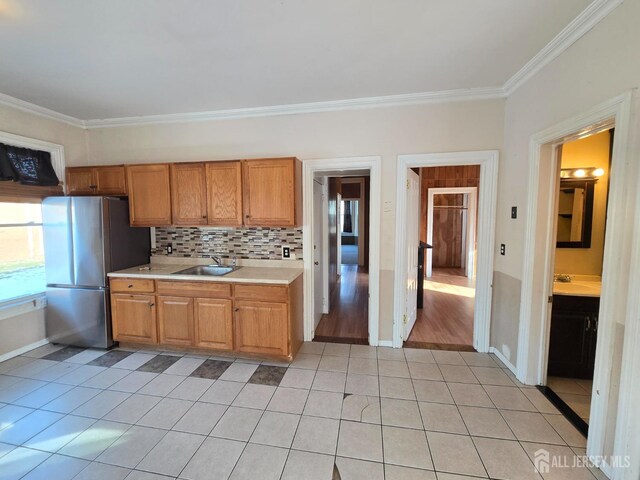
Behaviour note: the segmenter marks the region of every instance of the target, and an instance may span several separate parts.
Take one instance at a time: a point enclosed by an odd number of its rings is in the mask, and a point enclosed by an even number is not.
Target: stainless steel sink
[[[212,276],[223,276],[227,274],[237,270],[242,267],[227,266],[223,265],[200,265],[192,267],[173,273],[180,275],[189,275]]]

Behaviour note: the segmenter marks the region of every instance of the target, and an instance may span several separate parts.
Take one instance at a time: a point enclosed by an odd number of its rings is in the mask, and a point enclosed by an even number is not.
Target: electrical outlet
[[[290,259],[291,257],[291,251],[290,247],[286,246],[282,246],[282,250],[281,253],[282,259]]]
[[[506,252],[506,246],[505,244],[501,244],[500,247],[500,254],[503,256],[505,256]]]
[[[512,206],[511,209],[511,217],[512,219],[516,219],[517,217],[517,206]]]
[[[166,248],[167,255],[168,254],[172,254],[173,248],[172,250],[172,245],[173,244],[169,243]]]

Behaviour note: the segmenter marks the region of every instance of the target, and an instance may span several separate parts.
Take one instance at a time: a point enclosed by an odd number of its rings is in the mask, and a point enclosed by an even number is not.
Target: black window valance
[[[51,154],[47,152],[12,146],[0,143],[0,180],[11,181],[15,181],[25,185],[52,186],[58,186],[59,180],[53,168],[51,161]]]

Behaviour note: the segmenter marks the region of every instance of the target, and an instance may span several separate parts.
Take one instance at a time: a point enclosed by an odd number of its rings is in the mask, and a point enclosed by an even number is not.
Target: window
[[[18,203],[0,202],[0,302],[6,301],[43,292],[45,291],[44,255],[43,248],[42,215],[40,203]]]
[[[342,234],[349,235],[358,236],[358,200],[345,200],[341,202],[340,230]]]

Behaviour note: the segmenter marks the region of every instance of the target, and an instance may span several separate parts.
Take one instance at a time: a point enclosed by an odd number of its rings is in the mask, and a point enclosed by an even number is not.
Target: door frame
[[[464,252],[464,262],[465,274],[468,278],[472,278],[475,272],[474,264],[475,260],[476,221],[477,197],[477,187],[435,187],[429,189],[427,203],[427,239],[426,243],[432,245],[433,239],[433,209],[434,195],[451,193],[456,194],[468,194],[467,220],[466,225]],[[427,249],[426,266],[426,277],[432,277],[432,249]]]
[[[382,156],[368,156],[364,157],[353,157],[303,160],[303,244],[304,284],[304,341],[311,341],[314,336],[313,313],[314,292],[313,263],[312,247],[313,243],[313,177],[324,172],[339,172],[347,174],[352,171],[363,170],[369,170],[370,181],[369,248],[369,316],[368,322],[369,344],[375,346],[379,345],[379,312],[380,244],[381,204],[381,178]]]
[[[556,186],[557,176],[549,174],[558,169],[557,145],[582,134],[594,132],[598,125],[613,121],[615,127],[606,226],[601,295],[592,402],[586,453],[592,457],[604,454],[608,415],[613,408],[617,408],[614,454],[624,454],[629,444],[638,441],[636,432],[631,429],[639,423],[631,413],[640,399],[640,390],[633,382],[634,370],[640,367],[640,302],[635,290],[640,282],[640,248],[634,238],[640,231],[640,210],[636,206],[640,198],[640,168],[633,163],[630,155],[633,145],[629,138],[632,127],[631,105],[638,105],[631,91],[592,107],[586,112],[559,123],[532,136],[529,143],[528,206],[526,221],[517,364],[517,377],[522,383],[533,384],[544,383],[546,376],[550,319],[547,297],[552,289],[555,220],[550,213],[555,210],[555,196],[547,193]],[[618,405],[610,405],[612,385],[611,372],[614,366],[614,344],[616,324],[624,324],[625,333],[623,342]],[[603,470],[609,475],[617,475],[610,466],[603,464]],[[640,460],[632,459],[635,469],[640,468]]]
[[[399,155],[397,163],[396,222],[396,237],[394,303],[393,347],[401,348],[403,343],[402,328],[406,292],[403,279],[406,278],[406,271],[404,253],[407,247],[406,228],[406,199],[404,193],[408,169],[416,167],[433,167],[480,164],[480,174],[477,243],[476,294],[474,308],[474,322],[473,347],[480,352],[489,352],[494,248],[499,154],[496,150],[417,154]]]

